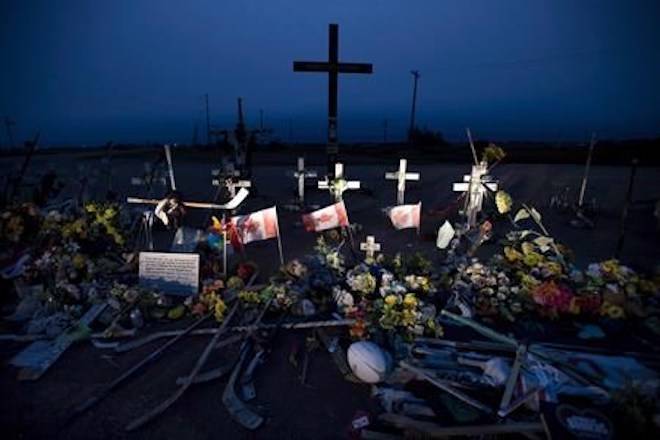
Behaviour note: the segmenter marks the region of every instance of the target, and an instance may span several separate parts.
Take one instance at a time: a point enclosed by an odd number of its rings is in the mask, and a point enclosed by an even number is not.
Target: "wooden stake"
[[[276,223],[277,239],[279,255],[281,266],[285,265],[284,264],[284,261],[282,245],[280,234],[279,223],[279,219],[276,213],[276,218],[277,222]]]

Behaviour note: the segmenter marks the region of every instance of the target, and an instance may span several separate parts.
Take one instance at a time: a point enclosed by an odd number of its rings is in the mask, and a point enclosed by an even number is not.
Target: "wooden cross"
[[[453,191],[458,192],[463,192],[467,194],[464,206],[464,214],[467,218],[467,225],[469,229],[477,225],[477,214],[482,210],[484,196],[487,191],[495,192],[498,188],[497,182],[492,177],[487,175],[488,165],[484,160],[478,164],[472,166],[471,175],[464,175],[463,182],[453,184]]]
[[[336,162],[338,151],[337,126],[337,117],[338,73],[372,74],[373,69],[373,65],[368,63],[347,63],[339,62],[338,49],[338,24],[329,24],[329,45],[328,60],[315,62],[293,61],[293,68],[294,72],[328,72],[328,139],[327,143],[328,169],[331,170],[331,166]]]
[[[397,204],[401,205],[405,203],[405,192],[406,180],[415,181],[420,181],[420,173],[406,173],[407,163],[407,159],[400,159],[398,172],[387,172],[384,177],[389,180],[397,180]]]
[[[334,167],[334,180],[329,180],[327,175],[323,181],[318,181],[318,189],[328,189],[336,202],[343,200],[343,193],[347,190],[355,190],[360,189],[360,181],[349,181],[345,180],[343,172],[343,163],[337,162]]]
[[[292,175],[297,179],[298,185],[298,202],[302,205],[304,205],[305,185],[305,178],[316,178],[317,176],[316,171],[309,171],[305,169],[304,158],[300,156],[297,160],[297,171]]]
[[[241,188],[235,197],[234,197],[225,204],[220,204],[201,202],[189,202],[183,201],[182,204],[185,207],[195,209],[202,209],[219,210],[223,212],[223,223],[226,216],[226,212],[235,210],[246,199],[250,192],[245,188]],[[164,200],[127,197],[127,203],[131,204],[154,205],[159,206]],[[223,274],[227,273],[226,231],[223,231]],[[151,234],[151,225],[146,225],[149,229],[148,233]]]
[[[360,250],[365,252],[366,256],[365,261],[374,261],[375,252],[382,250],[380,244],[376,242],[374,236],[366,236],[366,242],[360,243]]]

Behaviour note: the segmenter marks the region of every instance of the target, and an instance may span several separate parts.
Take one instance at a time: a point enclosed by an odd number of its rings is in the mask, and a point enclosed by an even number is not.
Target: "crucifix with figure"
[[[349,63],[339,62],[338,49],[339,45],[338,40],[338,24],[329,24],[329,52],[327,61],[316,61],[312,62],[300,61],[293,61],[293,68],[294,72],[328,72],[328,137],[327,144],[328,166],[328,172],[332,173],[334,164],[337,160],[338,151],[337,120],[338,73],[372,74],[373,65],[369,63]]]

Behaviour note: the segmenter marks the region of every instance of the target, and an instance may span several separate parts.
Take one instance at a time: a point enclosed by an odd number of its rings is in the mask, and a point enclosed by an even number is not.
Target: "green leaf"
[[[534,231],[530,230],[522,230],[520,233],[520,239],[524,239],[527,236],[534,233]]]
[[[541,221],[542,216],[541,215],[534,207],[530,207],[529,210],[533,219],[538,223],[542,222]]]
[[[521,220],[523,220],[529,218],[529,213],[526,209],[522,208],[516,213],[516,214],[513,221],[516,223]]]

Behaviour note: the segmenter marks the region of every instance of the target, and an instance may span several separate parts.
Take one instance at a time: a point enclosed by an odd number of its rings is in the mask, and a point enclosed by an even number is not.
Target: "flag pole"
[[[223,274],[226,278],[227,274],[227,246],[226,242],[227,238],[226,221],[226,215],[223,211],[222,227],[223,241]]]
[[[278,249],[281,266],[285,265],[284,264],[284,260],[282,246],[280,234],[279,224],[279,220],[277,215],[277,211],[275,211],[276,213],[276,221],[277,239]]]

